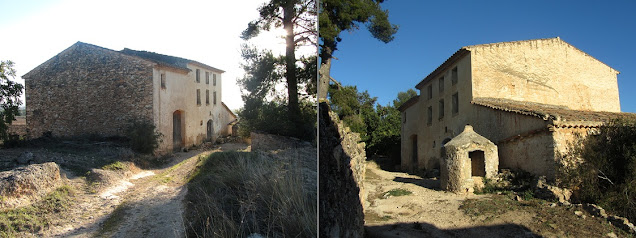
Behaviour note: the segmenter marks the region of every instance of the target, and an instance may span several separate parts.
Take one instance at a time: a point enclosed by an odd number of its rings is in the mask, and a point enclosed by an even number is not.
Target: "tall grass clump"
[[[562,185],[572,188],[582,202],[598,204],[612,213],[625,217],[632,221],[636,219],[636,120],[618,119],[609,122],[595,133],[581,139],[576,143],[570,145],[570,153],[563,156],[563,161],[569,165],[561,167],[560,176]]]
[[[304,169],[299,159],[287,158],[262,153],[250,152],[219,152],[211,155],[200,162],[199,167],[188,185],[188,193],[186,197],[186,209],[185,214],[187,237],[246,237],[254,233],[269,237],[316,237],[317,221],[316,201],[317,197],[315,180],[308,182],[306,178],[316,177],[315,172]]]

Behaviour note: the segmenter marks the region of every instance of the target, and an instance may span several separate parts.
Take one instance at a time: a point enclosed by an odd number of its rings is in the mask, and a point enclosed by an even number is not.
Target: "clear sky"
[[[385,105],[395,99],[398,92],[412,88],[456,51],[464,46],[488,43],[558,37],[619,71],[618,80],[621,105],[621,110],[627,112],[636,112],[636,15],[636,1],[629,0],[607,1],[473,1],[431,1],[409,0],[388,0],[382,6],[389,11],[390,21],[400,27],[394,41],[385,44],[371,37],[365,27],[353,32],[345,32],[341,34],[342,39],[334,56],[339,59],[332,61],[331,77],[346,85],[357,85],[359,90],[368,90],[371,96],[377,96],[380,104]]]
[[[239,37],[241,32],[247,27],[247,23],[258,18],[257,8],[267,0],[243,0],[239,1],[217,0],[182,0],[178,1],[124,0],[93,1],[75,0],[46,0],[12,1],[0,0],[0,60],[12,60],[16,63],[17,76],[21,76],[62,51],[78,41],[92,44],[115,50],[126,48],[148,51],[195,60],[226,71],[223,75],[223,100],[232,110],[243,106],[238,85],[234,81],[244,73],[238,65],[241,61],[240,46],[243,42]],[[261,48],[269,48],[279,53],[284,52],[284,40],[272,34],[263,35],[250,41]],[[25,83],[20,77],[16,77],[16,82]]]

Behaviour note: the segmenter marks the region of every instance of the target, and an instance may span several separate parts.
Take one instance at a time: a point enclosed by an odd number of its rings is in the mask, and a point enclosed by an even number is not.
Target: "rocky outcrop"
[[[322,102],[319,107],[319,209],[319,237],[364,237],[364,215],[361,200],[363,192],[362,181],[364,177],[366,156],[364,148],[364,143],[360,143],[360,136],[356,133],[351,132],[349,128],[344,126],[335,114],[330,111],[328,104]]]
[[[534,196],[538,198],[549,200],[555,200],[561,203],[569,203],[570,199],[572,195],[572,191],[569,189],[556,187],[548,184],[545,176],[541,176],[535,181],[534,190]]]
[[[10,171],[0,172],[0,199],[0,209],[13,208],[28,205],[38,200],[57,187],[62,184],[59,167],[56,163],[50,162],[41,164],[34,164],[23,167],[16,168]]]

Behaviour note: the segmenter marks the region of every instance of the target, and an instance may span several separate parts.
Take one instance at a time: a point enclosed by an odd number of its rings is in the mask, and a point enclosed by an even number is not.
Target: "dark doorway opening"
[[[486,172],[485,171],[485,158],[484,151],[478,150],[476,151],[469,152],[469,157],[471,161],[471,165],[472,171],[471,176],[477,176],[484,177]]]
[[[412,160],[414,169],[416,169],[418,164],[418,151],[417,144],[418,146],[417,139],[417,135],[414,135],[411,137],[412,141]]]
[[[184,120],[183,119],[183,112],[179,110],[178,110],[173,113],[173,149],[176,150],[180,150],[184,145],[183,126],[182,124]]]
[[[213,132],[214,134],[213,127],[213,122],[212,120],[208,120],[207,125],[207,138],[208,140],[212,140]]]

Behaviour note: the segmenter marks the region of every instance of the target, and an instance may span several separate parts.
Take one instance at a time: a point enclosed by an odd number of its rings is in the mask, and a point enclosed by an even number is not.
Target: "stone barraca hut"
[[[106,136],[123,135],[125,129],[132,120],[146,120],[154,124],[163,136],[159,149],[159,153],[187,147],[231,133],[229,124],[237,118],[221,101],[222,70],[191,60],[149,52],[125,49],[120,52],[85,43],[78,42],[24,75],[26,88],[27,114],[27,129],[30,137],[37,138],[48,132],[55,136],[75,136],[91,134]]]
[[[617,78],[619,72],[557,37],[553,38],[478,45],[463,47],[415,86],[419,91],[419,95],[409,100],[399,108],[402,114],[401,149],[401,165],[404,170],[439,169],[444,162],[443,146],[459,134],[470,123],[475,132],[497,145],[499,168],[521,169],[537,175],[545,175],[550,179],[555,177],[560,155],[568,152],[568,144],[574,141],[577,134],[586,135],[610,119],[622,117],[636,118],[636,114],[620,112]]]

